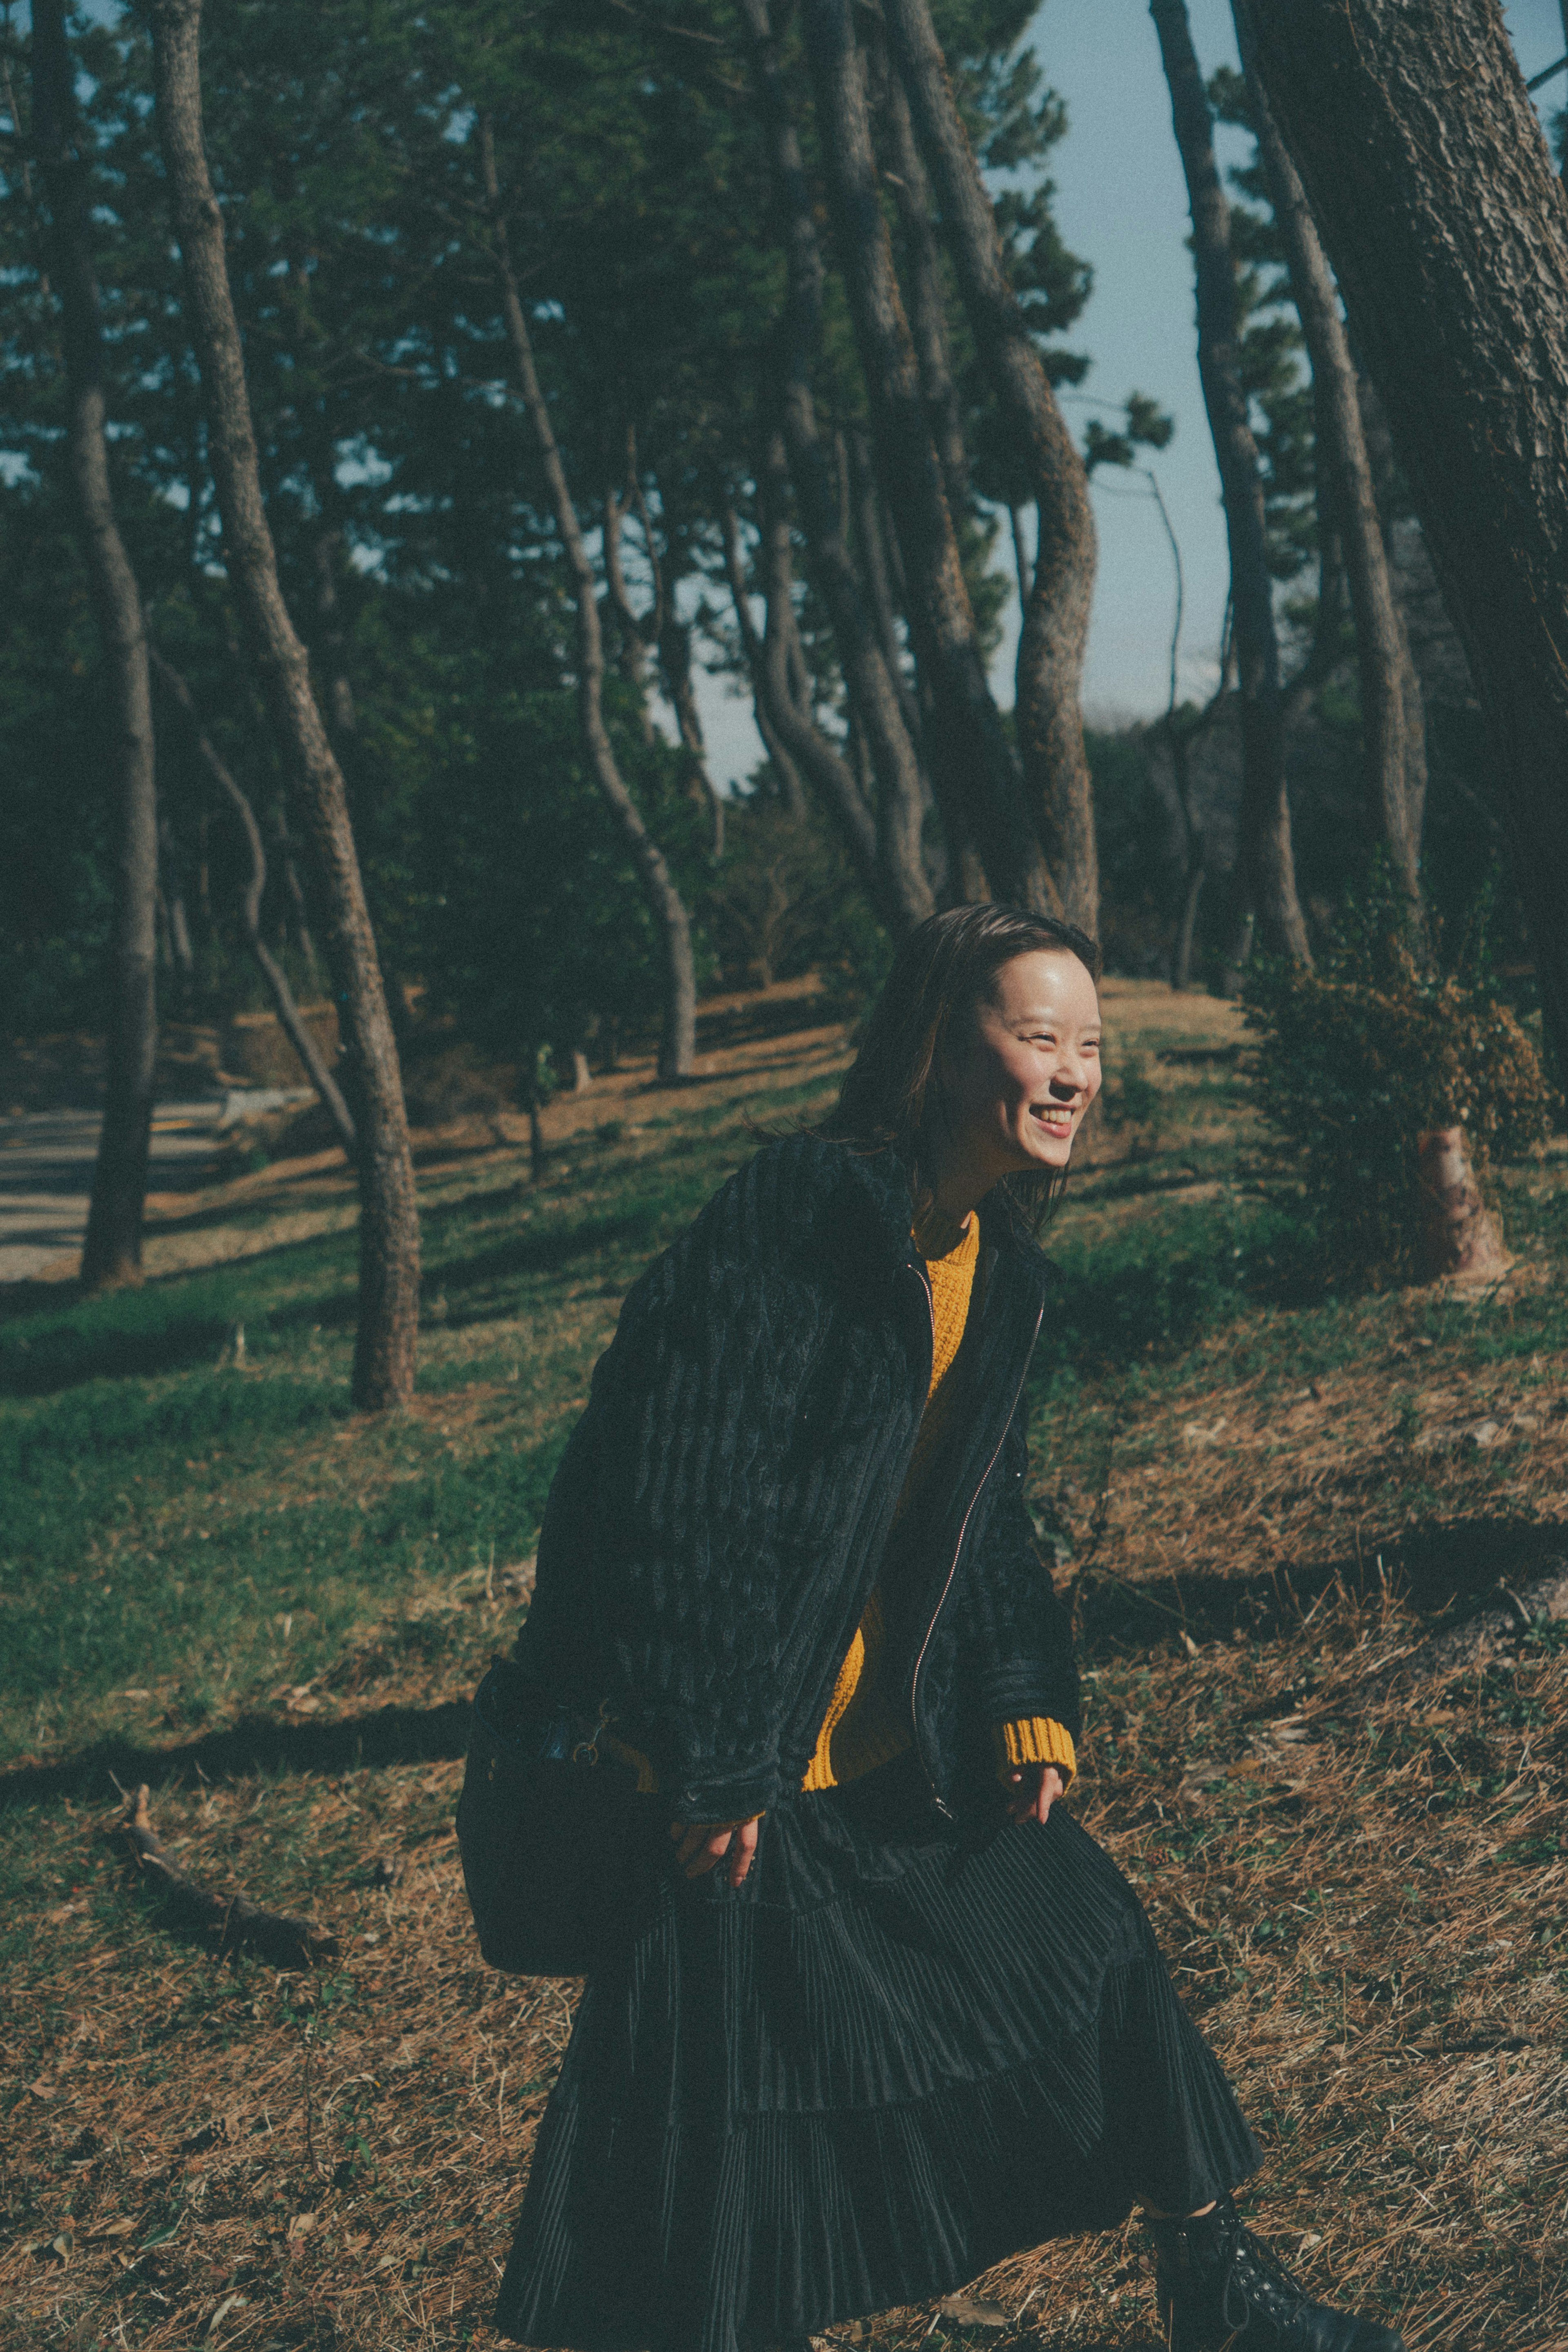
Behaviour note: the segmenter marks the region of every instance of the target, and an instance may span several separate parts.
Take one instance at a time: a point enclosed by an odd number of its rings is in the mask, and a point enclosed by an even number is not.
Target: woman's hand
[[[1046,1822],[1053,1801],[1064,1794],[1064,1783],[1055,1765],[1025,1765],[1012,1769],[1007,1775],[1010,1791],[1008,1801],[1009,1816],[1016,1823],[1032,1820],[1042,1825]]]
[[[691,1824],[676,1822],[671,1824],[670,1837],[677,1843],[677,1859],[688,1878],[695,1878],[712,1871],[727,1856],[727,1874],[730,1885],[738,1888],[747,1874],[756,1852],[760,1826],[760,1816],[740,1823]]]

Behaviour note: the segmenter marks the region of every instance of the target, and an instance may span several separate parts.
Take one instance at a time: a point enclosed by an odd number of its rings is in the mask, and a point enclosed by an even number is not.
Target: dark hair
[[[904,1160],[917,1195],[924,1186],[923,1150],[941,1103],[939,1084],[932,1085],[944,1046],[956,1027],[987,997],[1000,969],[1019,955],[1038,951],[1071,953],[1098,982],[1103,966],[1099,947],[1087,934],[1070,923],[999,903],[985,902],[956,907],[929,918],[904,940],[864,1029],[856,1058],[843,1079],[837,1105],[818,1132],[865,1151],[893,1148]],[[1065,1173],[1043,1170],[1009,1176],[1000,1186],[1030,1231],[1037,1231],[1065,1180]]]

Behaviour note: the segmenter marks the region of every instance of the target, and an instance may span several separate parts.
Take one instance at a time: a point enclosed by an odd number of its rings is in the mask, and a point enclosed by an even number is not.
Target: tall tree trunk
[[[643,532],[645,553],[653,582],[654,604],[644,625],[644,637],[657,648],[660,676],[666,698],[675,717],[679,742],[692,759],[687,781],[690,798],[707,814],[710,826],[710,852],[716,862],[723,858],[725,841],[725,803],[713,783],[691,673],[691,631],[679,618],[677,604],[678,580],[670,573],[671,541],[666,534],[665,560],[661,562],[637,455],[635,430],[629,430],[627,444],[631,488]],[[661,495],[661,509],[667,522],[669,509]]]
[[[934,724],[925,737],[938,805],[960,814],[949,829],[956,846],[974,839],[993,893],[1019,904],[1056,912],[1061,899],[1039,841],[1026,816],[1018,766],[989,688],[942,475],[929,433],[920,376],[880,198],[862,54],[855,39],[850,0],[806,0],[804,20],[830,203],[873,419],[878,472],[903,556],[916,664],[932,686]]]
[[[888,557],[888,540],[877,483],[874,455],[869,436],[856,425],[843,436],[848,460],[849,499],[860,570],[875,618],[884,660],[897,689],[904,726],[912,743],[920,747],[923,729],[918,703],[906,676]]]
[[[358,727],[357,709],[348,669],[348,648],[337,575],[345,546],[341,529],[324,518],[313,534],[312,553],[316,589],[317,653],[326,687],[327,713],[331,729],[340,737],[354,737]]]
[[[113,732],[114,873],[104,1105],[81,1266],[81,1281],[89,1289],[140,1282],[142,1220],[157,1048],[156,961],[158,831],[154,745],[146,648],[138,584],[114,513],[105,432],[106,392],[98,291],[91,251],[91,188],[84,156],[61,0],[36,0],[33,15],[34,140],[47,212],[47,260],[60,307],[67,406],[66,457],[77,530],[105,666]]]
[[[921,853],[925,800],[916,749],[904,720],[897,681],[890,671],[850,551],[837,488],[815,415],[810,377],[821,339],[823,272],[811,198],[767,0],[738,0],[747,36],[754,86],[769,161],[774,200],[788,268],[788,293],[775,353],[766,362],[773,415],[764,420],[770,434],[775,421],[781,434],[815,581],[830,618],[846,688],[864,733],[877,782],[878,906],[900,910],[894,930],[904,930],[931,912],[934,903]],[[770,707],[772,720],[810,774],[810,763],[787,732],[780,707]],[[792,615],[778,615],[779,631],[793,632]],[[770,524],[762,525],[766,550]]]
[[[725,803],[712,779],[691,670],[691,630],[676,614],[672,592],[659,638],[660,671],[676,721],[681,744],[692,760],[692,796],[707,814],[711,829],[710,852],[716,861],[722,860],[725,845]]]
[[[671,1084],[690,1076],[695,1058],[695,975],[689,918],[674,880],[622,775],[605,724],[602,705],[604,661],[596,583],[538,373],[512,261],[503,211],[489,116],[482,110],[479,117],[480,162],[503,310],[518,389],[534,430],[555,518],[574,582],[578,642],[578,698],[580,724],[591,771],[625,840],[661,939],[664,963],[664,1016],[657,1066],[661,1081]]]
[[[602,544],[607,598],[615,623],[614,638],[616,667],[636,695],[639,722],[643,741],[652,744],[655,732],[647,695],[647,645],[642,619],[632,602],[622,558],[622,536],[625,510],[617,489],[611,489],[605,494]]]
[[[739,520],[732,505],[726,507],[722,520],[726,570],[743,652],[751,681],[756,724],[779,786],[784,803],[792,818],[802,819],[806,813],[806,798],[799,767],[772,722],[764,638],[758,632],[750,607],[750,595],[741,542]],[[868,823],[872,860],[871,878],[874,884],[874,836]]]
[[[327,942],[354,1076],[359,1119],[359,1307],[351,1395],[361,1410],[380,1410],[406,1403],[413,1388],[420,1260],[417,1207],[399,1063],[340,770],[311,688],[308,653],[291,621],[279,584],[275,549],[262,496],[240,338],[226,270],[223,217],[213,190],[203,143],[199,62],[200,0],[153,0],[150,10],[159,134],[186,278],[191,330],[207,404],[210,460],[222,522],[224,559],[276,735],[304,808],[327,915]]]
[[[309,987],[315,989],[319,987],[319,967],[310,924],[308,908],[294,854],[295,843],[289,828],[286,807],[280,796],[275,803],[271,814],[274,837],[281,864],[286,899],[293,918],[295,936],[305,962]]]
[[[194,996],[195,965],[183,887],[180,881],[173,833],[165,811],[159,812],[160,863],[172,967],[177,977],[181,1004],[188,1018]]]
[[[1358,360],[1356,378],[1357,400],[1386,555],[1395,586],[1401,638],[1405,651],[1403,690],[1406,714],[1406,799],[1418,847],[1423,837],[1428,776],[1426,740],[1424,688],[1409,640],[1408,588],[1402,574],[1396,534],[1400,516],[1396,502],[1402,490],[1386,415],[1375,385]]]
[[[791,759],[810,781],[837,826],[865,895],[897,938],[934,909],[928,893],[922,905],[909,886],[924,875],[904,876],[904,889],[890,888],[880,849],[875,817],[852,771],[794,694],[789,660],[794,644],[787,463],[780,433],[770,434],[757,474],[759,517],[758,572],[767,612],[759,666],[754,674],[768,718]],[[742,578],[738,530],[732,513],[726,518],[726,551],[733,595]]]
[[[198,762],[239,818],[249,853],[250,871],[241,896],[242,928],[249,949],[262,974],[280,1024],[330,1119],[338,1139],[351,1165],[357,1158],[357,1139],[352,1118],[314,1035],[301,1015],[284,971],[265,943],[259,920],[268,871],[262,835],[249,800],[204,731],[186,679],[153,644],[149,646],[151,662],[161,686],[182,714]]]
[[[970,506],[971,485],[961,407],[952,362],[946,299],[928,179],[917,142],[904,82],[883,51],[875,92],[878,114],[883,128],[887,179],[894,191],[904,256],[904,279],[908,289],[910,322],[926,409],[928,432],[941,468],[948,506],[956,525]]]
[[[1306,186],[1356,338],[1376,387],[1492,737],[1493,767],[1558,1070],[1568,1074],[1568,194],[1556,175],[1495,0],[1453,0],[1442,9],[1355,0],[1247,0],[1259,74]]]
[[[1195,813],[1191,754],[1200,726],[1184,725],[1172,701],[1163,730],[1171,760],[1176,799],[1182,826],[1183,885],[1171,968],[1172,991],[1184,992],[1190,985],[1198,908],[1207,874],[1207,840]]]
[[[1230,238],[1229,211],[1215,158],[1211,113],[1192,40],[1186,0],[1151,0],[1191,209],[1200,379],[1221,482],[1228,546],[1242,740],[1241,879],[1266,950],[1301,962],[1311,961],[1307,934],[1297,895],[1285,772],[1285,720],[1272,583],[1267,555],[1262,475],[1240,374],[1237,284]]]
[[[1021,504],[1011,504],[1009,508],[1009,519],[1020,607],[1020,612],[1027,609],[1032,590],[1033,567],[1026,539],[1026,509]]]
[[[1395,880],[1419,930],[1425,929],[1419,877],[1419,818],[1410,806],[1410,777],[1426,767],[1419,694],[1407,709],[1406,685],[1410,658],[1383,536],[1352,359],[1333,277],[1296,168],[1279,131],[1259,77],[1245,9],[1234,12],[1259,148],[1285,250],[1293,294],[1312,367],[1321,464],[1326,464],[1332,485],[1333,521],[1340,544],[1355,625],[1368,816],[1390,860]],[[1412,719],[1421,731],[1418,743],[1406,740]]]
[[[1092,790],[1082,719],[1082,685],[1097,551],[1087,476],[1010,285],[993,208],[956,106],[926,0],[884,0],[883,17],[892,58],[904,85],[940,209],[943,233],[987,378],[1009,430],[1019,472],[1032,486],[1038,514],[1038,541],[1021,627],[1016,674],[1016,727],[1029,812],[1066,915],[1091,930],[1098,919],[1098,873]]]

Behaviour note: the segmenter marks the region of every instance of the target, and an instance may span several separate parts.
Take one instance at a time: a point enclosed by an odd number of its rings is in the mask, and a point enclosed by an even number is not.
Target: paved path
[[[83,1246],[100,1117],[96,1110],[62,1109],[0,1118],[0,1284],[35,1278]],[[153,1118],[149,1190],[164,1192],[195,1189],[214,1174],[224,1129],[244,1116],[302,1098],[291,1092],[287,1097],[255,1094],[158,1105]]]

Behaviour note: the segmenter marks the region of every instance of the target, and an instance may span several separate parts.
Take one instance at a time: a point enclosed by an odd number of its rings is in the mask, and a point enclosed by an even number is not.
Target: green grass
[[[627,1286],[756,1143],[737,1100],[695,1088],[559,1143],[545,1182],[497,1157],[422,1181],[424,1289],[416,1409],[382,1423],[350,1412],[355,1244],[340,1201],[315,1210],[309,1239],[261,1206],[211,1201],[189,1221],[256,1253],[99,1302],[31,1292],[0,1320],[0,1760],[14,1766],[0,1814],[0,1968],[12,1990],[0,2105],[10,2142],[0,2326],[26,2343],[118,2341],[181,2352],[235,2294],[223,2337],[392,2352],[484,2339],[522,2166],[570,2022],[561,1988],[498,1979],[473,1951],[450,1835],[466,1692],[518,1622],[506,1570],[532,1552],[548,1482]],[[1506,1223],[1527,1273],[1499,1297],[1321,1287],[1300,1221],[1250,1187],[1246,1095],[1232,1064],[1161,1063],[1193,1035],[1155,1024],[1126,1056],[1107,1159],[1077,1175],[1047,1245],[1064,1273],[1031,1380],[1032,1497],[1059,1549],[1082,1633],[1090,1719],[1073,1803],[1148,1901],[1165,1950],[1270,2145],[1266,2225],[1330,2234],[1308,2272],[1398,2311],[1421,2352],[1499,2326],[1520,2347],[1563,2340],[1543,2231],[1563,2186],[1541,2108],[1562,2044],[1563,1629],[1542,1629],[1510,1674],[1484,1666],[1366,1711],[1364,1675],[1561,1527],[1568,1208],[1558,1163],[1502,1172]],[[158,1830],[188,1869],[329,1923],[342,1952],[308,1983],[185,1941],[102,1830],[118,1804],[111,1775],[152,1781]],[[1103,2240],[1020,2255],[985,2288],[1012,2307],[1032,2290],[1041,2352],[1147,2344],[1148,2293]],[[1539,1403],[1542,1440],[1454,1458],[1418,1450],[1431,1422]],[[930,2309],[877,2322],[876,2352],[963,2340]],[[785,1124],[823,1094],[758,1076],[744,1100],[767,1128]],[[1268,1726],[1297,1709],[1312,1718],[1311,1748],[1271,1745]]]
[[[556,1459],[626,1286],[751,1146],[732,1115],[700,1108],[632,1156],[594,1141],[571,1146],[570,1169],[536,1188],[508,1170],[444,1181],[424,1202],[421,1412],[384,1423],[354,1423],[349,1402],[355,1264],[351,1235],[329,1236],[100,1300],[31,1307],[0,1325],[0,1483],[8,1497],[0,1556],[0,1759],[56,1756],[115,1724],[149,1727],[119,1694],[154,1687],[163,1730],[192,1728],[259,1702],[278,1681],[303,1682],[336,1656],[355,1628],[469,1568],[530,1551]],[[466,1409],[455,1438],[439,1412],[447,1398]],[[235,1324],[246,1335],[244,1367],[230,1361]]]
[[[553,1466],[627,1286],[755,1143],[731,1103],[680,1100],[627,1139],[615,1123],[570,1140],[541,1186],[503,1164],[433,1182],[423,1198],[424,1297],[417,1413],[386,1423],[355,1423],[348,1408],[356,1264],[351,1233],[329,1234],[99,1300],[32,1304],[0,1323],[0,1483],[8,1498],[0,1553],[0,1759],[56,1759],[108,1734],[177,1737],[225,1721],[321,1674],[359,1637],[482,1567],[530,1553]],[[1040,1483],[1098,1480],[1111,1433],[1157,1411],[1216,1370],[1267,1397],[1421,1333],[1458,1376],[1568,1352],[1568,1286],[1542,1284],[1505,1306],[1350,1292],[1303,1301],[1305,1242],[1288,1216],[1241,1182],[1233,1142],[1204,1145],[1227,1175],[1195,1201],[1166,1182],[1194,1163],[1188,1114],[1219,1096],[1234,1110],[1234,1077],[1186,1076],[1161,1096],[1164,1143],[1079,1182],[1046,1241],[1066,1278],[1033,1368],[1035,1454]],[[1511,1237],[1539,1255],[1568,1255],[1568,1204],[1558,1192],[1520,1177],[1508,1185]],[[768,1125],[800,1113],[798,1087],[763,1098]],[[244,1367],[229,1361],[235,1325],[246,1335]]]

